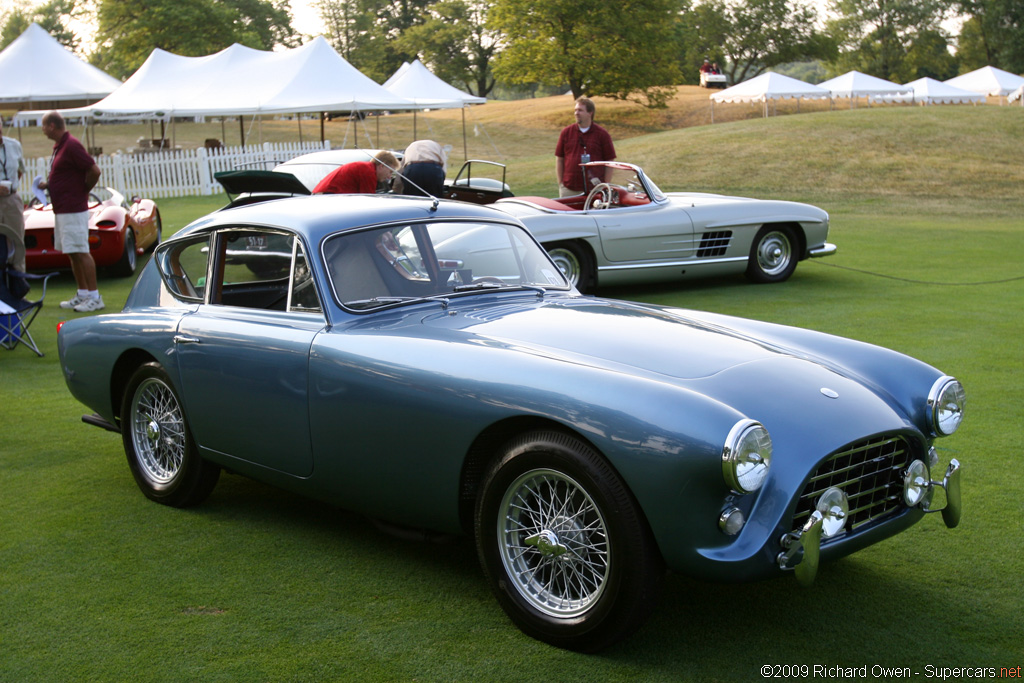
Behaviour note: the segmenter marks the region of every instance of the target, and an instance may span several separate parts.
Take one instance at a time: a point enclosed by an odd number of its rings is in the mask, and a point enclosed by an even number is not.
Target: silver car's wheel
[[[597,651],[623,638],[638,628],[654,606],[664,573],[662,560],[638,505],[618,475],[598,453],[573,435],[555,431],[531,432],[511,441],[483,478],[477,500],[475,526],[479,556],[496,598],[512,620],[527,634],[557,646],[580,651]]]
[[[555,617],[572,617],[586,613],[598,600],[607,586],[610,559],[607,527],[601,512],[587,493],[575,480],[556,470],[539,469],[529,471],[513,482],[501,502],[497,533],[501,539],[499,549],[504,566],[514,585],[526,602],[539,611]]]
[[[549,256],[568,281],[582,293],[588,293],[593,288],[593,268],[591,264],[591,258],[586,248],[574,242],[560,242],[544,246]]]
[[[122,401],[121,426],[124,447],[131,471],[139,487],[148,498],[177,508],[201,503],[211,492],[219,477],[220,468],[200,458],[194,444],[178,397],[165,371],[157,363],[142,365],[132,376]]]
[[[782,282],[790,277],[795,270],[798,259],[796,248],[797,243],[792,229],[787,226],[765,226],[760,230],[755,238],[749,258],[747,274],[752,281],[765,283]]]

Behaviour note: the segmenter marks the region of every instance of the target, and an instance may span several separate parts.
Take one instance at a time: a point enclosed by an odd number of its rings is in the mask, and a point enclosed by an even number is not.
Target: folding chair
[[[29,328],[42,307],[45,296],[48,279],[58,273],[51,273],[44,275],[27,274],[13,269],[12,262],[19,262],[24,256],[24,244],[12,227],[0,223],[0,295],[0,346],[11,351],[20,343],[33,350],[40,358],[44,355],[40,350],[29,332]],[[38,300],[32,301],[25,298],[30,288],[29,280],[43,280],[42,295]]]

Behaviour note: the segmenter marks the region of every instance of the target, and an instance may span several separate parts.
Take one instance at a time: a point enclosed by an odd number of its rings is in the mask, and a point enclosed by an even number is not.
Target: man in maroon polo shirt
[[[89,250],[88,233],[89,214],[88,207],[89,193],[99,180],[101,170],[79,141],[68,132],[63,118],[57,111],[50,111],[42,118],[42,131],[54,144],[49,177],[38,185],[43,189],[48,189],[54,213],[54,245],[68,255],[78,289],[75,297],[60,303],[60,307],[78,312],[90,312],[104,309],[104,303],[98,291],[95,262]]]
[[[556,147],[556,175],[559,187],[559,195],[563,197],[588,193],[597,184],[603,181],[603,169],[592,169],[588,171],[586,180],[580,164],[596,161],[613,161],[616,155],[611,137],[604,128],[593,122],[595,107],[593,101],[585,97],[581,97],[575,102],[574,115],[576,122],[562,130]]]

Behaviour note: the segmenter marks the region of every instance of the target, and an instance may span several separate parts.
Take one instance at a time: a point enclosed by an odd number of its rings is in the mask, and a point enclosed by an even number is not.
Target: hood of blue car
[[[447,330],[462,342],[502,344],[513,350],[559,358],[566,361],[632,372],[640,371],[684,380],[708,377],[738,365],[786,355],[785,351],[758,341],[735,330],[687,316],[681,312],[670,312],[621,301],[577,297],[529,302],[519,299],[496,305],[480,306],[470,300],[452,301],[449,310],[423,317],[422,324]]]

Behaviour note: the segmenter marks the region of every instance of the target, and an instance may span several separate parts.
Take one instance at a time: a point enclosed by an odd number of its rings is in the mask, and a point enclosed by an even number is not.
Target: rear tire
[[[199,504],[209,496],[218,481],[220,468],[200,457],[185,418],[181,403],[166,372],[158,363],[148,363],[138,368],[133,375],[123,397],[121,411],[121,430],[124,448],[130,469],[141,491],[151,500],[174,507],[186,507]]]
[[[664,565],[651,533],[632,495],[610,465],[595,451],[572,435],[551,431],[530,432],[510,442],[484,478],[476,507],[475,532],[479,556],[496,598],[513,622],[526,634],[555,646],[582,652],[594,652],[618,642],[639,628],[655,605],[664,576]]]
[[[120,260],[113,266],[113,274],[120,277],[124,277],[131,276],[135,271],[137,263],[136,243],[134,231],[130,227],[126,227],[124,237],[124,245],[122,254]]]
[[[591,292],[595,287],[595,274],[592,257],[587,247],[577,242],[567,241],[545,245],[548,254],[562,273],[577,289],[581,293],[585,294]]]

